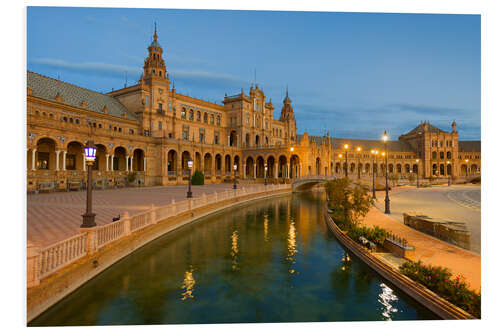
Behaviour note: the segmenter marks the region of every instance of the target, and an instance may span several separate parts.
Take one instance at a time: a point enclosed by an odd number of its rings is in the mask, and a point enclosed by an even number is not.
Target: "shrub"
[[[192,174],[191,183],[193,185],[204,185],[204,174],[200,171],[195,171],[193,175]]]
[[[127,179],[129,183],[131,183],[135,182],[137,175],[137,173],[135,172],[129,172],[127,176]]]
[[[470,183],[477,184],[477,183],[481,183],[481,178],[479,175],[478,177],[472,178],[470,181]]]
[[[470,289],[469,285],[461,275],[452,280],[450,269],[438,266],[425,265],[420,261],[417,262],[404,262],[399,268],[402,274],[423,285],[440,296],[478,318],[481,318],[481,295]]]

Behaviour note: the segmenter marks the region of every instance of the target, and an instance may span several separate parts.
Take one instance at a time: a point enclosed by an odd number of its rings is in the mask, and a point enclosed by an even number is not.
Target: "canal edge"
[[[467,312],[441,297],[422,285],[412,280],[370,253],[370,252],[357,243],[348,236],[334,223],[325,206],[324,211],[324,218],[329,230],[333,233],[338,240],[353,253],[366,264],[409,296],[438,316],[443,319],[478,319]]]
[[[251,202],[268,198],[292,194],[291,188],[276,191],[271,193],[267,192],[249,195],[242,198],[233,198],[213,204],[193,209],[176,216],[166,218],[156,224],[138,231],[131,235],[117,240],[105,246],[95,254],[81,258],[53,275],[48,277],[37,286],[29,289],[26,296],[27,324],[80,287],[113,265],[149,243],[169,233],[192,223],[196,223],[200,219],[220,212],[226,209],[234,208]]]

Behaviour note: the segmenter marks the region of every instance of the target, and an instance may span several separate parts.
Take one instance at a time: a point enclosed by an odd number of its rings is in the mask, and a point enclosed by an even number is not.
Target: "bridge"
[[[308,176],[296,178],[293,178],[292,183],[292,188],[293,192],[296,192],[302,190],[308,189],[320,183],[324,182],[338,178],[338,177],[331,175],[328,176],[324,175],[315,175],[313,176]]]

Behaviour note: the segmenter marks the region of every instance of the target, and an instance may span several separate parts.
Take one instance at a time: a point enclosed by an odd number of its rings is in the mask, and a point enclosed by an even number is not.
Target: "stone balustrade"
[[[118,221],[102,226],[78,229],[80,233],[67,239],[41,249],[28,241],[27,256],[27,266],[28,288],[38,285],[42,279],[66,267],[78,259],[93,254],[101,248],[133,233],[171,217],[179,215],[187,211],[235,198],[242,197],[252,194],[257,194],[289,189],[291,185],[287,184],[263,185],[246,188],[232,189],[207,195],[203,193],[200,197],[187,199],[177,202],[173,199],[170,204],[160,207],[151,206],[150,210],[131,216],[126,211]]]

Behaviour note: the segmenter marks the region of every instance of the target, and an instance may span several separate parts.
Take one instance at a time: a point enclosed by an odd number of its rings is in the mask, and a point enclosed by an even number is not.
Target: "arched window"
[[[434,150],[434,152],[432,152],[432,159],[436,159],[437,158],[437,154]]]
[[[186,119],[186,108],[182,108],[181,113],[181,117],[182,119]]]
[[[208,114],[206,113],[204,113],[204,123],[208,123]]]
[[[194,111],[191,109],[189,112],[189,120],[193,121],[194,119]]]
[[[216,124],[219,126],[220,124],[220,116],[217,116]]]
[[[444,159],[444,152],[440,152],[440,159]]]
[[[448,151],[447,154],[447,159],[451,159],[452,157],[452,155],[450,151]]]
[[[214,123],[214,117],[212,114],[210,117],[210,124],[213,125]]]
[[[200,111],[197,111],[197,117],[196,119],[199,123],[201,120],[201,115]]]

